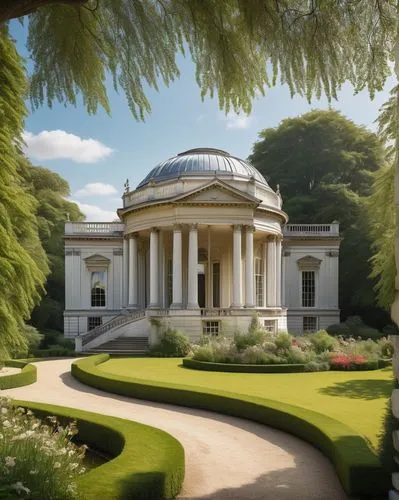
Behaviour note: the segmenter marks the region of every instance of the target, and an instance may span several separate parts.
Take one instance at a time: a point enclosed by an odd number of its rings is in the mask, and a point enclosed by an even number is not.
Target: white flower
[[[69,467],[71,470],[75,470],[78,466],[80,464],[76,463],[71,463],[70,465],[69,463]]]
[[[59,462],[55,462],[54,465],[54,469],[57,469],[61,467],[61,463]]]
[[[28,473],[31,475],[35,475],[38,474],[38,470],[32,470]]]
[[[76,494],[77,490],[76,489],[76,485],[72,483],[67,486],[67,490],[69,493]]]
[[[14,467],[15,465],[15,463],[16,457],[7,456],[3,459],[5,460],[5,465],[8,467]]]
[[[4,420],[3,422],[3,426],[7,428],[11,427],[11,424],[8,420]]]
[[[18,482],[12,485],[11,484],[11,489],[13,489],[19,494],[22,492],[26,493],[28,496],[30,493],[30,489],[26,487],[21,483],[23,482]]]
[[[37,422],[35,423],[31,426],[32,429],[35,430],[41,425]]]
[[[4,407],[1,408],[1,413],[4,415],[8,413],[8,409]]]
[[[0,433],[0,439],[4,439],[4,435]]]
[[[75,451],[73,450],[69,450],[68,453],[69,458],[70,457],[75,454]]]

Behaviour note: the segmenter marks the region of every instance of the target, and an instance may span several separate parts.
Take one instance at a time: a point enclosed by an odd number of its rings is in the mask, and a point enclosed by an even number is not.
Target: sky
[[[189,57],[177,56],[181,77],[167,88],[160,83],[159,92],[149,89],[147,93],[152,107],[151,114],[146,116],[145,122],[137,122],[131,114],[124,93],[116,93],[111,86],[108,91],[112,115],[108,115],[101,109],[94,115],[89,115],[80,101],[76,107],[55,103],[51,109],[45,105],[39,109],[30,113],[26,120],[24,138],[26,145],[25,152],[34,165],[40,165],[58,173],[69,182],[71,194],[70,199],[78,203],[87,221],[110,221],[116,219],[116,209],[122,205],[123,184],[128,178],[131,190],[159,163],[185,150],[200,147],[211,147],[225,150],[238,157],[245,159],[250,153],[260,131],[265,128],[276,127],[284,118],[297,116],[313,109],[329,109],[326,97],[308,104],[305,98],[297,97],[291,98],[287,85],[279,85],[254,100],[251,116],[230,114],[226,115],[220,111],[217,98],[201,100],[199,88],[195,81],[195,67]],[[394,80],[390,78],[385,88],[370,101],[367,90],[355,95],[350,85],[345,85],[331,107],[340,111],[355,122],[376,130],[375,121],[380,107],[388,98],[390,89],[394,86]],[[26,29],[16,22],[12,22],[12,31],[20,54],[26,58],[28,72],[32,66],[25,46]]]

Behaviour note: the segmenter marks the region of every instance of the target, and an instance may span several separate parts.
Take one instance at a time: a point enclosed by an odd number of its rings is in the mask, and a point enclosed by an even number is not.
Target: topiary
[[[351,331],[349,327],[346,323],[337,323],[327,327],[326,330],[329,335],[347,337],[351,335]]]

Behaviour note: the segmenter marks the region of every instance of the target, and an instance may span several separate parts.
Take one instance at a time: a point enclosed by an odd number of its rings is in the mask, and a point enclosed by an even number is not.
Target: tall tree
[[[0,267],[0,357],[24,349],[25,341],[20,332],[24,319],[29,319],[33,306],[38,303],[48,269],[47,260],[39,239],[35,215],[36,207],[35,199],[24,191],[18,169],[18,162],[21,156],[20,150],[21,138],[25,108],[23,99],[26,88],[26,82],[20,59],[4,25],[0,27],[0,80],[1,84],[0,101]]]
[[[360,315],[373,326],[382,327],[389,321],[388,316],[375,308],[376,297],[373,289],[374,283],[369,277],[371,270],[369,260],[372,256],[369,237],[364,216],[366,208],[366,197],[372,191],[373,175],[383,164],[385,152],[381,139],[362,126],[358,126],[335,110],[315,110],[297,117],[283,120],[278,127],[262,130],[259,134],[260,140],[253,145],[253,152],[249,159],[255,167],[262,172],[274,189],[279,184],[284,203],[283,207],[290,217],[290,223],[327,223],[338,219],[343,237],[340,255],[340,306],[343,316]]]

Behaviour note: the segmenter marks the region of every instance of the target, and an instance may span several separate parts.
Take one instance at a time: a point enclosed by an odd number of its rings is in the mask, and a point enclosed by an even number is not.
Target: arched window
[[[106,307],[105,284],[105,272],[91,272],[91,307]]]

